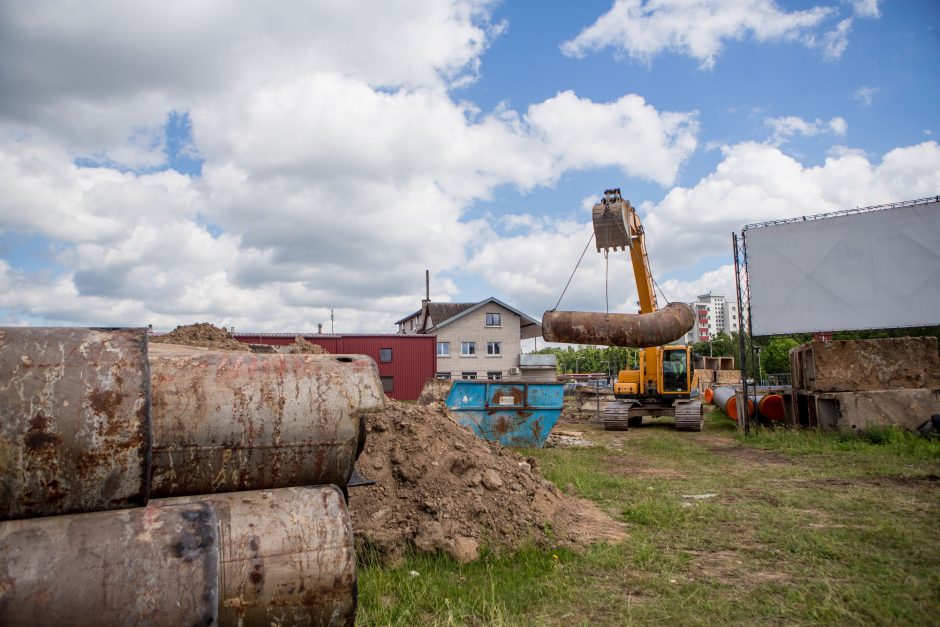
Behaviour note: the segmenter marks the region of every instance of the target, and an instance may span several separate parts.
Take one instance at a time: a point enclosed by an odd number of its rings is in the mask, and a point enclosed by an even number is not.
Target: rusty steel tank
[[[142,505],[147,503],[151,448],[150,387],[146,329],[40,328],[0,328],[0,520],[110,509]]]
[[[7,625],[270,625],[275,624],[352,625],[356,607],[355,557],[350,522],[342,493],[332,485],[157,500],[142,508],[0,522],[0,624]]]
[[[353,470],[353,463],[364,445],[365,431],[364,414],[383,410],[385,397],[375,362],[370,357],[351,355],[265,354],[211,350],[166,344],[151,344],[149,353],[152,393],[153,454],[151,490],[152,498],[304,485],[334,484],[344,486]]]
[[[662,309],[647,314],[630,314],[549,310],[544,313],[542,320],[542,334],[546,341],[580,344],[598,344],[610,346],[626,346],[640,348],[647,348],[669,344],[683,337],[694,324],[695,316],[690,306],[674,301]]]

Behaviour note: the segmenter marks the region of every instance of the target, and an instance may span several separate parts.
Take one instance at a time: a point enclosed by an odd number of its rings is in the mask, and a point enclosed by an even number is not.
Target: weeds
[[[478,562],[463,565],[443,556],[408,555],[400,566],[384,567],[366,553],[360,557],[360,624],[498,625],[709,624],[717,623],[932,624],[940,613],[940,549],[935,539],[936,521],[940,515],[940,443],[892,429],[871,431],[862,436],[764,428],[749,437],[735,435],[733,424],[721,415],[709,415],[704,434],[681,434],[656,424],[622,433],[590,431],[599,446],[588,449],[556,449],[525,451],[540,460],[543,474],[562,488],[595,501],[629,526],[630,539],[618,545],[597,545],[580,552],[529,547],[511,555],[487,553]]]

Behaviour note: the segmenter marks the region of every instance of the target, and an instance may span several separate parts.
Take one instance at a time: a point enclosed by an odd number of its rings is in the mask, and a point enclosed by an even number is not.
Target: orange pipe
[[[703,394],[703,399],[705,403],[713,403],[714,394],[713,389],[709,387],[710,388],[706,388]]]
[[[785,412],[783,396],[778,394],[768,394],[757,397],[757,412],[762,416],[771,421],[783,421],[785,417]]]

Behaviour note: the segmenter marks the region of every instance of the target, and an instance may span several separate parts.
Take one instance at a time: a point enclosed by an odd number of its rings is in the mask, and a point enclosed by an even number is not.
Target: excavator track
[[[625,431],[629,430],[630,409],[635,403],[631,402],[615,401],[607,404],[604,410],[602,418],[604,429],[610,431]]]
[[[704,419],[701,401],[697,401],[681,402],[676,404],[675,411],[676,429],[680,431],[691,431],[700,432],[703,428]]]

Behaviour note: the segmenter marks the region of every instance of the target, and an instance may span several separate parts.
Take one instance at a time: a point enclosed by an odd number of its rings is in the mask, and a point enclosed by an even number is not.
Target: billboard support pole
[[[749,397],[748,388],[749,361],[748,356],[750,352],[749,347],[751,335],[749,302],[747,280],[747,263],[745,234],[742,230],[740,241],[736,232],[731,234],[733,244],[736,290],[739,342],[740,369],[742,380],[742,391],[744,402],[740,406],[744,410],[739,412],[738,425],[745,435],[749,435],[750,429],[750,419],[747,401]],[[748,308],[746,318],[748,327],[745,331],[745,307]],[[742,264],[744,272],[744,278],[742,283]]]

